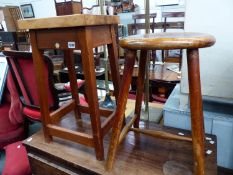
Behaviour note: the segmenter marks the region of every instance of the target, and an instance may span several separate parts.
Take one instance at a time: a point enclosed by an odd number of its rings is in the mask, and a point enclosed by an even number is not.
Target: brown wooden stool
[[[161,138],[173,139],[193,142],[194,168],[195,175],[203,175],[205,171],[204,159],[205,159],[204,141],[205,137],[203,116],[200,78],[199,63],[199,56],[198,49],[200,48],[212,46],[215,42],[215,38],[210,35],[198,33],[158,33],[154,34],[136,35],[125,38],[120,41],[120,46],[128,50],[126,57],[125,69],[119,94],[118,104],[113,129],[107,160],[107,168],[108,170],[112,169],[114,160],[116,155],[117,146],[123,139],[129,130]],[[156,49],[160,50],[179,49],[187,49],[188,72],[190,99],[191,116],[192,134],[192,138],[173,134],[162,131],[142,130],[138,128],[139,124],[141,108],[142,97],[144,85],[145,69],[147,53],[148,50],[156,50]],[[141,50],[141,55],[139,65],[139,73],[137,81],[137,86],[135,110],[135,114],[129,123],[122,129],[125,108],[127,100],[129,87],[130,86],[133,69],[137,50]],[[134,128],[130,127],[134,124]]]
[[[118,95],[120,80],[118,65],[118,55],[116,41],[115,28],[119,21],[119,17],[115,16],[93,15],[66,15],[68,16],[63,16],[48,18],[21,20],[18,23],[20,29],[29,29],[33,55],[33,59],[36,72],[37,86],[38,86],[40,99],[41,111],[44,135],[47,142],[51,141],[53,136],[59,137],[95,148],[96,156],[98,160],[104,160],[103,136],[111,129],[113,121],[113,111],[99,108],[97,93],[96,79],[93,55],[93,48],[103,45],[108,45],[109,59],[112,75],[112,77],[116,98]],[[72,98],[71,102],[54,111],[49,111],[47,90],[46,89],[43,68],[42,54],[44,49],[57,49],[64,50],[69,76],[71,86]],[[81,113],[86,113],[90,114],[91,125],[92,129],[92,134],[85,133],[63,128],[57,124],[63,116],[69,113],[74,110],[77,121],[81,118]],[[73,55],[73,50],[81,50],[83,69],[86,85],[86,92],[88,99],[88,106],[83,106],[79,104],[79,97],[77,91],[77,85],[76,78]],[[106,119],[101,124],[100,117],[105,115]]]

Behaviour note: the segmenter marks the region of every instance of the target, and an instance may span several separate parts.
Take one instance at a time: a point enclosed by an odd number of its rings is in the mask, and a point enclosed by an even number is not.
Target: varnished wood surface
[[[116,158],[116,162],[112,171],[107,172],[104,167],[104,161],[96,161],[94,150],[85,146],[60,139],[54,137],[54,142],[49,144],[44,141],[42,130],[31,137],[33,139],[29,142],[23,141],[29,153],[29,158],[33,173],[40,175],[49,173],[50,175],[57,174],[58,171],[61,174],[98,174],[117,175],[121,174],[134,175],[164,175],[165,171],[169,171],[169,168],[175,168],[171,167],[166,168],[170,162],[180,165],[183,174],[187,173],[188,171],[192,172],[193,161],[191,151],[192,153],[192,146],[191,142],[183,141],[166,140],[143,135],[132,132],[129,132],[118,148],[118,152]],[[211,136],[215,143],[215,144],[211,144],[206,140],[206,149],[213,150],[212,154],[206,156],[206,175],[216,175],[216,143],[215,137]],[[75,116],[71,115],[61,121],[61,126],[74,129]],[[167,128],[160,129],[162,130],[177,134],[180,132],[184,133],[186,136],[190,136],[190,133],[182,130]],[[107,148],[109,143],[109,134],[104,139],[104,147]],[[89,130],[91,133],[91,128],[87,120],[87,124],[83,126],[83,130]],[[139,127],[143,128],[146,126],[144,122],[141,122]],[[154,130],[154,126],[152,123],[149,128]],[[81,117],[85,119],[85,116]],[[175,172],[173,169],[173,175]]]
[[[215,38],[209,34],[195,33],[158,33],[154,34],[137,35],[128,37],[121,40],[120,43],[121,47],[128,49],[125,59],[126,63],[135,58],[129,53],[134,53],[138,50],[150,50],[187,49],[188,71],[189,75],[190,97],[192,134],[193,154],[193,167],[195,175],[203,175],[207,174],[205,167],[205,149],[204,138],[205,140],[204,127],[204,123],[202,107],[201,90],[200,83],[199,58],[198,49],[200,48],[212,46],[215,42]],[[122,120],[123,116],[121,112],[125,107],[124,105],[120,106],[118,104],[117,109],[118,113],[116,113],[114,125],[112,131],[113,133],[111,137],[107,159],[106,167],[109,171],[112,169],[116,155],[120,133],[121,133]],[[122,83],[124,79],[129,80],[125,77],[132,76],[132,74],[133,64],[128,65],[126,64],[124,70]],[[125,82],[122,86],[120,93],[120,96],[123,100],[128,94],[129,84]],[[139,70],[141,68],[139,64]],[[142,101],[141,97],[139,100]]]
[[[193,143],[193,151],[195,166],[195,175],[204,175],[205,173],[204,164],[206,163],[204,159],[205,151],[205,131],[204,126],[203,111],[202,98],[201,89],[200,72],[199,57],[199,53],[198,49],[188,49],[187,52],[188,77],[189,83],[189,94],[190,100],[191,122],[192,133]]]
[[[100,115],[102,111],[100,112],[99,108],[96,85],[96,77],[94,69],[93,48],[102,45],[108,45],[109,51],[111,68],[113,73],[113,79],[114,89],[116,89],[115,97],[117,98],[119,86],[119,71],[115,68],[118,68],[117,60],[115,26],[119,23],[119,17],[115,16],[97,15],[72,15],[68,16],[62,16],[58,17],[24,20],[20,21],[19,23],[22,28],[29,29],[32,41],[33,56],[34,61],[39,64],[35,64],[37,77],[37,84],[39,88],[41,113],[46,141],[52,141],[52,137],[58,137],[76,142],[88,146],[94,147],[96,154],[96,159],[103,160],[104,158],[103,137],[111,129],[113,122],[113,114],[102,123],[100,123]],[[73,59],[73,50],[80,49],[81,51],[83,67],[83,71],[86,83],[85,89],[87,96],[89,109],[85,111],[90,112],[92,131],[93,129],[92,135],[85,134],[79,131],[70,131],[70,130],[56,125],[52,123],[52,120],[48,110],[48,97],[45,93],[46,85],[43,79],[43,66],[41,62],[41,53],[46,49],[57,49],[64,50],[65,56],[68,67],[69,77],[71,84],[72,99],[74,100],[75,105],[69,105],[62,109],[54,112],[52,118],[56,121],[62,118],[65,113],[71,111],[73,106],[76,115],[77,123],[82,124],[80,116],[80,109],[79,100],[77,92],[76,76],[75,73]]]
[[[120,22],[119,18],[118,16],[100,15],[77,14],[75,15],[69,15],[61,16],[46,18],[31,19],[21,20],[18,21],[18,25],[19,29],[38,29],[57,28],[71,27],[82,26],[87,26],[102,25],[119,24]]]
[[[168,66],[175,65],[180,66],[176,63],[165,63],[163,64],[157,64],[153,69],[149,71],[149,80],[153,81],[157,81],[172,82],[179,82],[180,80],[178,73],[175,72],[167,69]],[[139,68],[134,68],[132,76],[134,77],[138,77]],[[121,77],[123,74],[123,70],[120,70]]]
[[[133,35],[120,40],[120,45],[122,48],[136,50],[160,50],[179,49],[183,49],[202,48],[211,46],[215,43],[215,39],[212,35],[200,33],[192,33],[188,32],[172,33],[168,32],[170,33],[159,33],[153,34],[155,33],[140,35]]]
[[[126,52],[125,67],[128,69],[124,69],[123,75],[121,82],[121,86],[119,94],[118,99],[119,100],[115,110],[115,118],[113,127],[112,132],[111,140],[109,146],[107,160],[107,165],[106,163],[107,170],[111,170],[112,168],[113,162],[116,155],[117,147],[119,140],[120,136],[120,132],[122,128],[124,119],[124,115],[128,97],[128,93],[129,89],[132,79],[133,67],[135,63],[136,55],[136,51],[132,51],[134,50]]]
[[[163,18],[174,17],[184,17],[185,16],[185,12],[163,12],[162,15]]]

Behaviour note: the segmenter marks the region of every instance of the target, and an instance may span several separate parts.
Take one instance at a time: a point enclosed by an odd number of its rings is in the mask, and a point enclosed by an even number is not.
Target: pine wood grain
[[[120,40],[120,45],[122,48],[136,50],[160,50],[179,49],[203,48],[211,46],[215,43],[215,39],[212,35],[200,33],[182,32],[178,33],[174,33],[168,32],[170,33],[159,33],[153,34],[155,33],[140,35],[133,35]]]
[[[58,28],[69,27],[86,26],[105,25],[115,24],[119,24],[120,22],[119,18],[118,16],[100,15],[77,14],[75,15],[69,15],[46,18],[30,19],[23,20],[19,20],[18,23],[19,29],[39,29]]]

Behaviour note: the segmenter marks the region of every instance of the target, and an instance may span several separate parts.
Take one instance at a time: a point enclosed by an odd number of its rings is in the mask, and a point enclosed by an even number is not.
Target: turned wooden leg
[[[137,79],[137,83],[136,98],[135,109],[135,113],[137,116],[137,118],[134,123],[134,127],[137,128],[139,127],[140,116],[141,112],[141,108],[142,100],[144,89],[145,72],[147,57],[147,52],[146,50],[142,50],[141,53],[139,63],[139,71]]]
[[[80,43],[82,59],[83,70],[85,79],[85,88],[88,99],[88,103],[90,114],[92,129],[93,136],[95,148],[96,156],[97,160],[104,160],[104,159],[103,136],[101,130],[101,125],[99,107],[97,92],[96,78],[95,71],[94,62],[93,47],[91,31],[90,29],[82,29],[82,31],[78,34],[79,36],[77,37],[81,38]]]
[[[111,35],[112,43],[108,45],[109,60],[111,69],[111,74],[114,87],[114,91],[115,99],[117,100],[119,92],[120,81],[120,77],[118,61],[118,53],[116,40],[116,36],[114,26],[111,26]]]
[[[205,156],[205,136],[204,129],[203,112],[202,103],[201,88],[200,77],[199,60],[199,56],[198,49],[188,49],[187,52],[188,74],[189,83],[190,103],[191,115],[192,137],[193,143],[194,165],[194,174],[197,175],[204,175],[205,173],[205,166],[204,162]]]
[[[136,51],[128,51],[127,56],[126,54],[125,66],[123,74],[123,79],[122,77],[121,84],[119,94],[118,102],[117,107],[115,113],[114,125],[112,130],[112,134],[107,157],[106,168],[107,170],[111,170],[112,169],[115,158],[120,135],[124,118],[124,115],[127,101],[128,97],[129,88],[131,83],[133,70],[136,56]]]
[[[40,107],[41,117],[43,128],[44,133],[45,141],[48,142],[52,141],[52,136],[50,135],[49,134],[47,127],[47,125],[51,123],[50,116],[50,114],[48,102],[48,91],[43,87],[46,87],[46,83],[44,77],[45,77],[44,73],[45,67],[43,59],[43,55],[42,51],[39,51],[37,45],[37,41],[35,32],[31,31],[30,34],[31,43],[32,47],[33,60],[33,64],[36,65],[35,68],[36,80],[37,86],[40,102]]]
[[[64,57],[66,61],[68,69],[68,73],[69,77],[71,91],[72,95],[72,99],[76,100],[75,101],[75,111],[74,109],[76,119],[79,120],[81,119],[81,114],[78,109],[79,99],[77,83],[77,81],[74,62],[73,50],[65,50],[64,53]]]

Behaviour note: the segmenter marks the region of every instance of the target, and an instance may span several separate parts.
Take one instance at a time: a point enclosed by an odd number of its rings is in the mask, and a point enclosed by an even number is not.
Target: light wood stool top
[[[212,46],[215,42],[215,38],[212,35],[201,33],[178,32],[176,33],[155,33],[140,35],[133,35],[120,40],[120,46],[126,49],[137,50],[159,50],[178,49],[188,49],[201,48],[208,47]]]
[[[37,29],[56,28],[72,27],[83,26],[91,26],[100,25],[115,24],[119,24],[120,22],[119,18],[118,16],[100,15],[77,14],[78,15],[69,15],[52,17],[48,18],[28,19],[20,20],[18,21],[18,25],[19,29]]]

